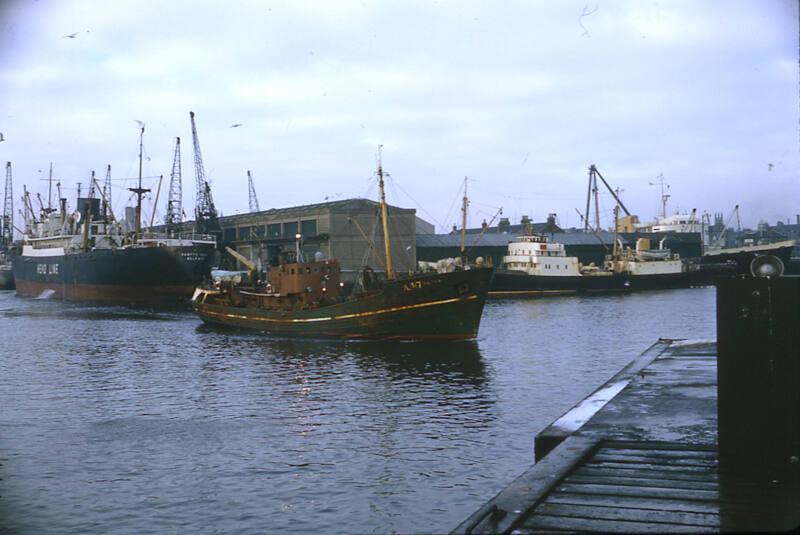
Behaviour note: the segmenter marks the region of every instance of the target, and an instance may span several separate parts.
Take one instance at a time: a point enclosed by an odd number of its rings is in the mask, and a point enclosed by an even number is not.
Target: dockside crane
[[[595,213],[595,229],[600,230],[599,198],[599,188],[597,182],[597,177],[599,177],[619,206],[620,206],[627,216],[631,215],[628,210],[622,202],[617,194],[611,187],[597,169],[595,165],[590,165],[588,170],[589,178],[587,195],[585,216],[584,221],[584,231],[591,230],[590,222],[591,198],[594,197]]]
[[[166,224],[167,232],[171,235],[178,234],[182,221],[182,178],[181,174],[182,170],[180,147],[180,137],[177,136],[174,154],[172,171],[170,177],[170,186],[167,204]]]
[[[13,210],[12,171],[11,162],[7,162],[6,169],[4,207],[0,237],[1,242],[0,249],[7,250],[13,242]]]
[[[221,240],[221,231],[217,213],[213,200],[209,183],[206,177],[196,128],[194,112],[190,111],[190,117],[193,140],[195,173],[197,192],[196,198],[195,213],[196,229],[198,233],[213,235],[217,240],[218,247],[220,246]]]
[[[108,163],[105,180],[102,191],[103,208],[104,218],[108,219],[109,215],[113,219],[112,200],[111,165]]]
[[[258,201],[256,194],[252,177],[250,169],[247,171],[249,194],[249,209],[251,213],[260,211]]]

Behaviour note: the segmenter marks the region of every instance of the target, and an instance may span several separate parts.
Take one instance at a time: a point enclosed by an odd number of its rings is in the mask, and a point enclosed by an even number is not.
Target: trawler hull
[[[376,290],[339,303],[303,310],[283,310],[260,306],[234,306],[228,293],[198,289],[193,300],[195,310],[204,322],[215,325],[257,330],[277,335],[316,338],[389,340],[416,340],[471,339],[476,338],[486,297],[493,272],[490,267],[448,273],[416,275],[384,283]]]
[[[26,297],[36,297],[43,296],[68,300],[126,304],[154,305],[188,300],[197,284],[209,275],[214,253],[213,245],[135,247],[97,250],[64,254],[48,254],[48,250],[36,250],[26,255],[25,251],[14,259],[14,273],[17,294]]]

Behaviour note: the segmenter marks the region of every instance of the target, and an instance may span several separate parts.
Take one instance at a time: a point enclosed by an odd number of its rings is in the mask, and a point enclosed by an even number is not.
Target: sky
[[[248,212],[247,169],[252,171],[261,210],[356,197],[378,198],[374,179],[378,146],[382,144],[388,203],[412,209],[443,233],[459,220],[464,177],[468,177],[469,226],[492,220],[500,210],[516,224],[524,214],[539,222],[554,212],[563,227],[578,226],[586,205],[587,169],[593,163],[641,221],[650,221],[660,212],[661,176],[670,196],[666,212],[721,213],[728,222],[737,204],[743,226],[794,220],[800,209],[800,104],[798,3],[793,0],[713,1],[433,1],[149,1],[3,1],[0,10],[0,160],[12,162],[16,210],[23,185],[46,198],[49,163],[73,208],[76,182],[87,185],[92,169],[102,183],[108,163],[112,166],[114,212],[129,202],[138,168],[139,121],[144,122],[144,184],[155,191],[145,203],[145,217],[151,214],[159,175],[164,175],[154,221],[163,220],[176,136],[181,138],[184,213],[193,218],[195,179],[189,111],[195,112],[203,160],[218,210],[225,215]],[[605,191],[599,196],[602,227],[612,225],[613,198]]]

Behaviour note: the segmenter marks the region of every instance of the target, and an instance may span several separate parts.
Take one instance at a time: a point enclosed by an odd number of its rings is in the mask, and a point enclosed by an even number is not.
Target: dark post
[[[717,294],[718,380],[718,412],[721,489],[724,506],[720,510],[723,523],[738,529],[779,530],[792,529],[800,519],[799,495],[800,475],[800,277],[770,277],[766,278],[725,278],[718,281]],[[742,507],[741,488],[757,488],[755,495],[760,495],[767,505],[753,504]],[[764,510],[773,512],[765,517]]]
[[[786,466],[800,455],[800,277],[722,279],[718,282],[717,300],[719,418],[720,454],[722,458],[737,458],[761,465]]]

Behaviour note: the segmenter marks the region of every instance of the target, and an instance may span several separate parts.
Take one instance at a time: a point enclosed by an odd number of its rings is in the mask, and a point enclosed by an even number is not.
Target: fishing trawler
[[[393,271],[391,258],[383,170],[379,160],[377,173],[379,182],[381,218],[383,225],[386,280],[379,280],[371,269],[365,268],[353,293],[349,296],[343,295],[340,264],[334,258],[325,259],[320,252],[311,262],[298,261],[270,268],[269,276],[261,276],[252,262],[228,247],[229,252],[248,268],[247,273],[238,278],[234,276],[197,289],[192,300],[196,311],[203,321],[209,324],[257,330],[276,335],[342,339],[454,340],[476,338],[493,271],[490,267],[471,267],[444,273],[431,272],[400,275]]]
[[[139,175],[138,188],[130,188],[137,197],[134,230],[129,232],[124,223],[116,220],[105,194],[101,194],[102,200],[93,196],[77,198],[78,210],[68,214],[67,199],[60,198],[60,209],[45,209],[40,218],[33,217],[32,208],[28,205],[31,215],[19,254],[14,257],[13,268],[17,294],[26,297],[49,297],[73,300],[125,304],[153,305],[188,301],[198,283],[208,276],[214,256],[216,242],[211,236],[194,234],[179,235],[162,233],[143,232],[141,223],[142,197],[148,190],[142,187],[142,127],[140,132]]]

